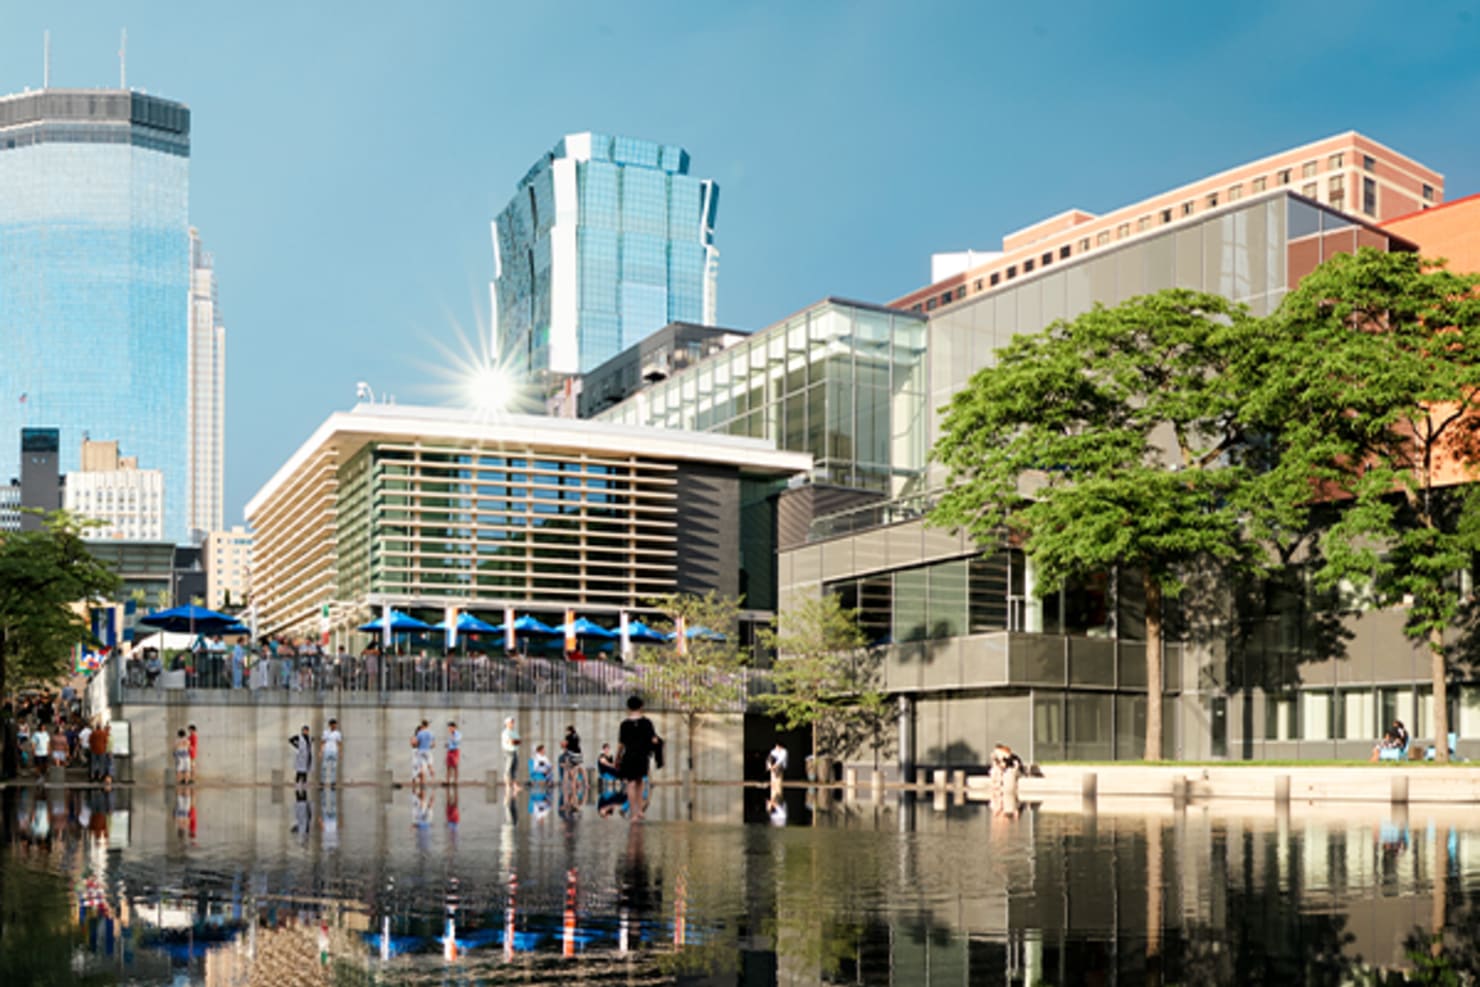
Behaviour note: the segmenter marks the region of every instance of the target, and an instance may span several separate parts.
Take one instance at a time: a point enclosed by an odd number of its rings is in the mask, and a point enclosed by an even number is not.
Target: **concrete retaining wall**
[[[583,698],[577,705],[565,697],[419,694],[366,697],[347,695],[336,702],[319,703],[307,695],[301,704],[238,702],[200,701],[183,691],[157,703],[127,705],[113,709],[112,718],[130,724],[132,781],[145,784],[173,782],[171,754],[177,731],[195,723],[200,737],[198,782],[248,784],[293,779],[293,750],[286,741],[306,723],[316,742],[330,718],[337,718],[344,737],[340,773],[343,784],[407,782],[410,774],[410,738],[421,718],[428,719],[438,744],[433,756],[438,780],[442,779],[447,722],[456,721],[463,735],[462,782],[483,783],[491,770],[502,780],[504,765],[499,740],[504,718],[514,714],[523,739],[520,777],[527,779],[527,758],[541,742],[554,762],[567,724],[574,724],[581,736],[585,763],[593,767],[603,741],[616,745],[618,726],[626,714],[622,697]],[[743,767],[743,719],[740,714],[705,716],[695,732],[696,776],[703,781],[739,782]],[[679,780],[686,756],[687,737],[681,715],[649,710],[649,716],[666,742],[666,765],[656,780]]]
[[[1090,775],[1098,799],[1157,797],[1197,799],[1224,799],[1306,801],[1480,803],[1480,767],[1415,765],[1234,767],[1120,766],[1058,766],[1044,765],[1044,778],[1022,778],[1019,795],[1027,801],[1052,796],[1081,796]],[[972,776],[968,782],[971,797],[986,798],[989,783],[986,776]]]

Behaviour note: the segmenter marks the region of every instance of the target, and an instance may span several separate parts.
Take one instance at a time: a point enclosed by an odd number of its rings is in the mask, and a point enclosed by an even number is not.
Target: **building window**
[[[1257,193],[1265,191],[1267,187],[1267,179],[1261,176],[1252,180],[1252,188],[1253,192]]]
[[[1373,178],[1364,177],[1362,188],[1362,209],[1364,213],[1374,216],[1377,214],[1377,184]]]
[[[941,294],[940,303],[943,306],[950,303],[953,297],[953,293],[949,290]]]
[[[1290,169],[1283,169],[1277,172],[1277,180],[1280,185],[1286,185],[1290,184],[1291,178],[1291,173]]]
[[[1344,154],[1339,152],[1331,155],[1328,160],[1328,170],[1337,170],[1343,168],[1344,158]]]
[[[1333,207],[1339,210],[1344,208],[1344,191],[1337,189],[1333,189],[1329,194],[1329,204]]]
[[[1116,233],[1116,239],[1123,239],[1129,236],[1130,230],[1129,223],[1122,223],[1117,226]]]
[[[1034,270],[1035,261],[1031,258],[1027,258],[1023,263],[1023,267],[1024,273],[1028,273]]]
[[[1434,202],[1435,191],[1432,185],[1425,183],[1422,186],[1422,197],[1425,202]]]
[[[1309,182],[1302,185],[1301,194],[1312,199],[1316,198],[1318,194],[1318,183],[1314,182]]]
[[[926,311],[933,311],[936,307],[937,303],[935,298],[931,298],[926,301]]]
[[[1006,270],[1006,276],[1009,280],[1015,278],[1017,273],[1017,269],[1015,265],[1009,265]]]
[[[1363,169],[1370,172],[1375,171],[1376,159],[1370,155],[1363,155],[1362,162]]]
[[[979,292],[983,290],[983,280],[979,278],[974,281],[973,286],[973,292]]]
[[[995,286],[999,284],[1001,279],[1001,275],[1000,272],[992,272],[989,277],[990,285]]]
[[[957,287],[955,294],[955,298],[958,299],[965,298],[967,289],[964,283]]]
[[[1311,161],[1302,165],[1302,178],[1310,178],[1315,176],[1317,172],[1317,162]]]
[[[1194,211],[1194,204],[1191,200],[1184,202],[1181,206],[1181,213],[1184,217],[1192,215]]]
[[[1059,247],[1059,259],[1068,259],[1071,255],[1071,247],[1067,244]],[[1087,241],[1084,246],[1087,248]]]
[[[1168,208],[1161,210],[1160,219],[1162,224],[1167,224],[1172,222],[1172,209]]]
[[[1228,201],[1230,202],[1237,201],[1242,198],[1243,191],[1241,185],[1230,186],[1228,193]]]
[[[1053,260],[1053,254],[1051,250],[1043,254],[1041,258],[1041,266],[1048,266]]]
[[[1219,202],[1219,198],[1218,193],[1214,192],[1207,195],[1206,199],[1208,208],[1214,208],[1218,206]]]
[[[1079,240],[1079,249],[1081,253],[1088,252],[1091,247],[1090,238],[1086,237]]]
[[[1328,189],[1334,193],[1344,191],[1344,176],[1338,174],[1330,177],[1328,181]]]
[[[917,313],[922,312],[922,306],[920,303],[916,303],[911,307],[911,311]]]

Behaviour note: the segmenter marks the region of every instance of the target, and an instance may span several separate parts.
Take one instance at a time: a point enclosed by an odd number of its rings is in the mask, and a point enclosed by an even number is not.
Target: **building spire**
[[[118,52],[119,58],[120,80],[120,89],[127,90],[126,75],[126,58],[127,32],[126,27],[121,29],[121,34],[120,47]]]
[[[49,88],[51,56],[51,42],[49,28],[43,31],[43,89]]]

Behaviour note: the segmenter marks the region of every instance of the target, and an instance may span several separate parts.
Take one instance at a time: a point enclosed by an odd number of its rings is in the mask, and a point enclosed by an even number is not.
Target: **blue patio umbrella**
[[[486,622],[467,612],[460,612],[457,617],[456,628],[459,635],[493,633],[499,632],[500,628]],[[434,629],[445,631],[448,629],[446,620],[434,625]]]
[[[573,622],[568,629],[564,623],[553,629],[562,636],[569,630],[579,637],[594,637],[606,639],[614,638],[618,636],[617,632],[606,629],[584,617],[580,617]]]
[[[640,620],[633,620],[628,623],[628,636],[631,641],[640,643],[645,642],[662,642],[668,640],[665,634],[650,627]]]
[[[390,612],[390,632],[399,633],[417,631],[429,631],[433,629],[431,625],[393,609]],[[360,632],[384,632],[386,617],[383,615],[359,627]]]
[[[192,633],[213,635],[221,633],[238,621],[235,617],[194,605],[184,605],[149,614],[139,619],[139,623],[169,632],[180,633]]]
[[[525,615],[516,619],[513,623],[513,628],[517,634],[532,635],[557,636],[562,632],[557,631],[552,627],[542,622],[530,615]],[[501,624],[494,627],[494,632],[502,632],[506,630],[506,625]]]

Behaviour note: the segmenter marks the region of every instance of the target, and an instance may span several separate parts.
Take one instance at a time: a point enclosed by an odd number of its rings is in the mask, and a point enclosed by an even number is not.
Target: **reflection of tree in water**
[[[1300,909],[1297,895],[1262,890],[1229,888],[1226,900],[1227,925],[1223,927],[1191,922],[1178,934],[1170,933],[1164,947],[1166,983],[1267,985],[1286,987],[1297,985],[1344,987],[1365,968],[1360,956],[1346,953],[1356,938],[1347,928],[1346,914],[1307,913]]]
[[[1415,969],[1408,979],[1410,983],[1440,985],[1454,987],[1480,982],[1476,979],[1480,974],[1480,902],[1470,900],[1451,912],[1442,938],[1436,939],[1431,930],[1415,926],[1404,939],[1405,950]]]
[[[74,961],[85,942],[84,931],[73,923],[73,901],[67,881],[58,875],[34,869],[12,857],[0,862],[0,984],[41,987],[114,983],[112,972],[85,972],[85,968],[74,967]]]

